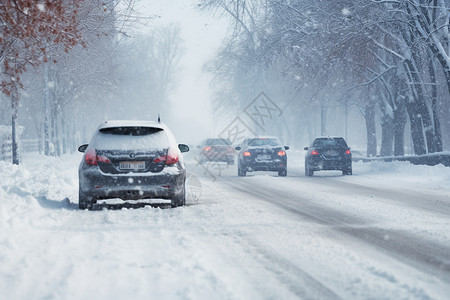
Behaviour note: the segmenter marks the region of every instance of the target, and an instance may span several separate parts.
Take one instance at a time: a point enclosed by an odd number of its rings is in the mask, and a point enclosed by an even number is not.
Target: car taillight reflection
[[[203,148],[203,151],[207,152],[211,151],[211,147],[207,146]]]
[[[311,155],[319,155],[318,151],[314,150],[312,152],[311,150]]]
[[[90,165],[94,165],[94,166],[98,164],[98,162],[108,163],[112,163],[111,162],[107,157],[99,155],[96,155],[96,152],[94,148],[92,148],[88,150],[85,155],[85,162]]]
[[[243,152],[243,156],[248,157],[252,156],[250,155],[252,154],[248,151],[244,151],[246,152]]]

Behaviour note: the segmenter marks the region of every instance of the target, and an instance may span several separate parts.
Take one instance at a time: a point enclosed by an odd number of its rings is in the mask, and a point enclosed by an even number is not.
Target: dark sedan
[[[235,148],[235,149],[239,151],[238,158],[238,176],[246,176],[246,172],[261,171],[273,171],[278,172],[278,176],[287,176],[287,156],[285,151],[290,148],[286,146],[282,146],[278,139],[274,137],[268,137],[266,138],[251,138],[245,139],[241,145]]]
[[[345,141],[343,137],[323,137],[319,138],[316,138],[310,147],[303,148],[307,151],[305,158],[305,176],[314,176],[314,171],[327,170],[341,170],[343,175],[352,175],[352,158],[350,149]]]
[[[186,172],[181,152],[189,151],[188,146],[182,144],[177,145],[174,137],[168,128],[163,123],[147,121],[108,121],[101,125],[95,132],[89,144],[81,145],[79,149],[84,155],[79,167],[79,209],[90,209],[100,199],[119,198],[125,200],[135,200],[153,198],[170,199],[172,207],[185,205],[185,188]]]
[[[208,138],[199,146],[201,150],[199,154],[199,163],[212,162],[225,162],[229,165],[233,165],[235,157],[235,150],[231,143],[228,139],[216,138]]]

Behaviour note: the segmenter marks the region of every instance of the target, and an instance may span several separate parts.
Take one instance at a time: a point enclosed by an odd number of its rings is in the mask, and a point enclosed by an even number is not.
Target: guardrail
[[[42,151],[42,147],[41,142],[37,139],[20,139],[19,142],[19,155],[22,155],[24,153],[41,153]],[[7,161],[12,162],[12,141],[9,139],[2,139],[4,140],[0,140],[0,161]]]
[[[433,166],[441,164],[447,167],[450,167],[450,152],[439,152],[435,153],[421,155],[402,156],[380,157],[353,157],[351,160],[355,162],[360,161],[366,162],[381,161],[389,162],[396,161],[407,161],[413,164],[418,165],[424,165]]]
[[[12,161],[12,142],[9,140],[2,140],[4,141],[0,141],[0,160],[3,161]]]

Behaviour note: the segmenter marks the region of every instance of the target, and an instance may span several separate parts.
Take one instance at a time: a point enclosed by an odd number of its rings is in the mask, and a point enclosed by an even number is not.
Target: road
[[[275,173],[251,173],[246,177],[237,177],[235,167],[226,167],[212,179],[217,188],[226,191],[226,199],[233,199],[252,206],[256,211],[264,209],[274,214],[270,219],[295,219],[296,227],[309,228],[308,237],[321,240],[325,247],[342,251],[330,254],[334,261],[323,269],[311,268],[311,259],[321,260],[313,253],[309,253],[306,260],[299,259],[303,249],[304,231],[294,231],[284,232],[286,226],[280,226],[279,231],[282,241],[273,236],[255,235],[244,226],[240,230],[241,234],[246,236],[239,241],[243,248],[252,248],[256,257],[259,252],[266,260],[263,264],[271,265],[273,276],[280,277],[281,284],[285,284],[293,294],[301,298],[348,299],[349,295],[342,293],[342,286],[354,289],[351,271],[355,266],[353,260],[348,261],[348,254],[364,260],[366,276],[374,276],[391,283],[401,290],[399,283],[404,276],[413,283],[420,278],[425,281],[436,281],[438,290],[450,292],[450,252],[449,235],[443,232],[442,239],[433,239],[433,235],[422,234],[424,229],[421,224],[425,222],[435,222],[444,230],[449,229],[450,210],[449,197],[445,194],[411,189],[410,185],[386,187],[383,182],[359,180],[353,181],[351,177],[341,176],[339,172],[319,172],[313,177],[305,177],[300,162],[289,169],[289,176],[285,178],[277,177]],[[403,290],[405,298],[420,298],[435,297],[420,290],[419,285],[404,283],[403,288],[410,291],[415,290],[414,296]],[[214,173],[214,165],[209,166],[213,171],[205,172],[204,166],[190,164],[191,169],[195,170],[204,181]],[[370,296],[376,298],[392,298],[395,293],[403,293],[396,290],[384,294],[381,288],[379,295],[375,290]],[[321,256],[330,249],[320,249],[317,253]],[[329,282],[325,277],[334,273],[333,279]],[[300,286],[309,286],[309,290],[301,290]],[[367,297],[362,290],[358,297]],[[328,257],[326,264],[331,263]],[[280,224],[270,224],[275,227]]]
[[[91,298],[100,299],[147,298],[185,299],[448,299],[450,292],[450,193],[448,169],[443,167],[419,167],[401,163],[389,164],[355,164],[353,176],[341,176],[339,172],[319,172],[315,177],[305,177],[301,159],[290,159],[287,177],[279,177],[274,173],[250,173],[245,177],[238,177],[236,167],[216,164],[198,165],[192,157],[187,156],[187,168],[189,172],[188,206],[175,209],[148,206],[115,205],[114,201],[101,204],[91,211],[78,210],[77,166],[82,156],[75,155],[61,158],[31,157],[20,166],[0,165],[0,289],[6,299],[72,299]]]

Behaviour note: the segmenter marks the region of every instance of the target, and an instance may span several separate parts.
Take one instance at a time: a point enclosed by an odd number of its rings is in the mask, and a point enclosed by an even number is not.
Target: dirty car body
[[[352,175],[352,158],[351,151],[343,137],[319,137],[314,140],[310,147],[305,147],[306,152],[305,157],[305,176],[313,176],[315,171],[328,170],[341,170],[343,175]]]
[[[263,171],[277,171],[279,176],[287,176],[287,156],[285,150],[289,150],[289,146],[282,146],[278,139],[275,137],[259,137],[257,138],[248,138],[244,140],[240,146],[236,147],[236,150],[239,151],[238,158],[238,176],[246,176],[246,172]]]
[[[200,147],[201,149],[199,155],[199,163],[210,162],[225,162],[230,165],[234,164],[235,154],[235,150],[231,143],[228,139],[216,138],[209,138],[202,142]]]
[[[181,152],[185,152],[189,150],[187,146],[182,144],[178,145],[168,127],[162,123],[147,121],[108,121],[98,127],[89,144],[80,146],[79,151],[85,153],[79,167],[79,209],[91,208],[98,200],[103,199],[119,198],[125,200],[154,199],[152,198],[170,199],[173,207],[185,205],[185,190],[186,170]]]

